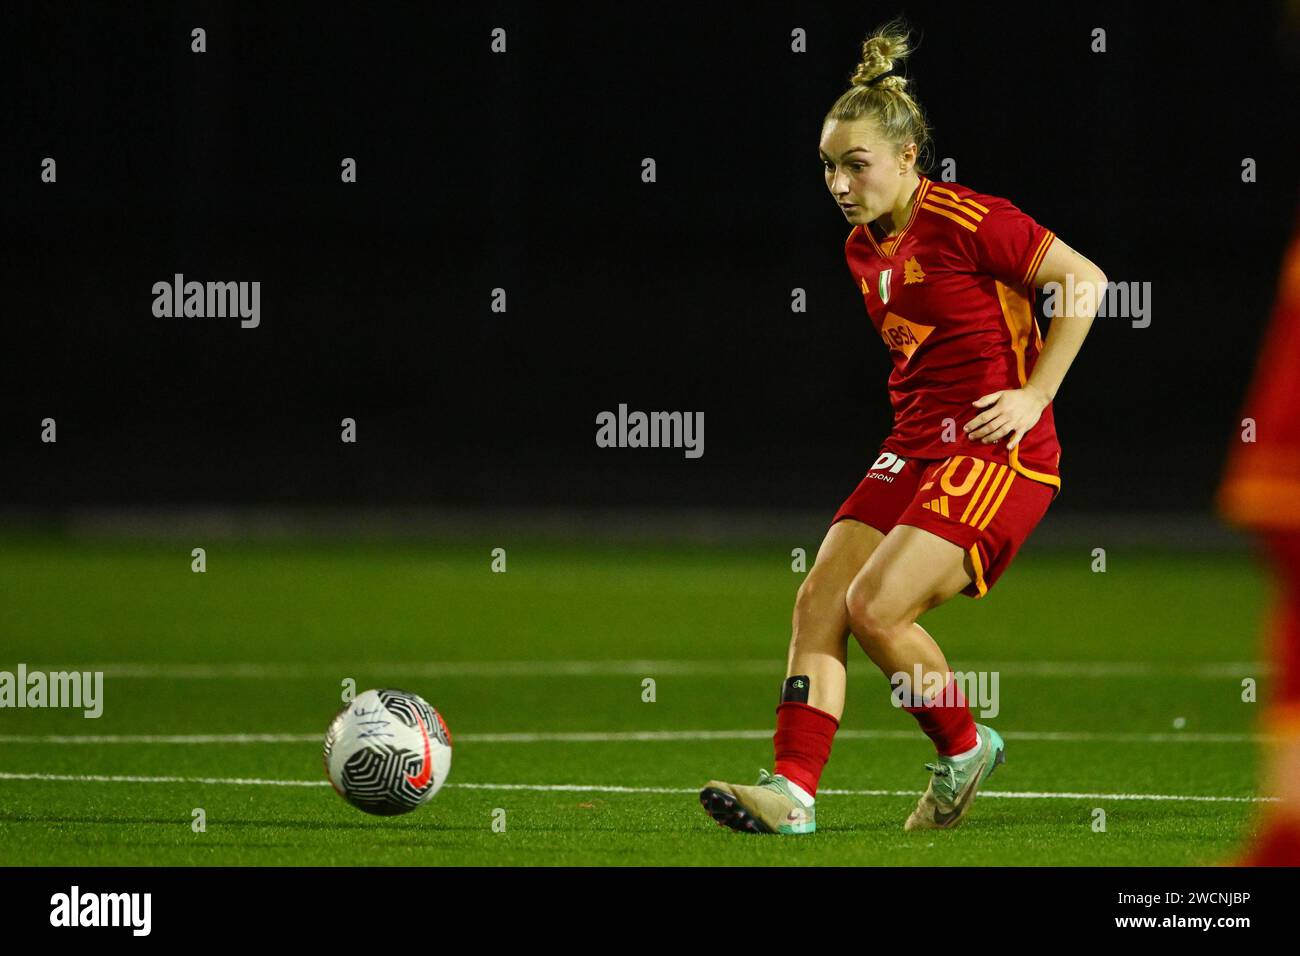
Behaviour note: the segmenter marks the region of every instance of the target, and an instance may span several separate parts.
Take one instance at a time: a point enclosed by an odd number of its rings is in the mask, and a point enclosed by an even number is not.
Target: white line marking
[[[664,741],[751,740],[772,738],[773,729],[723,730],[533,733],[461,734],[454,739],[467,742],[494,743]],[[1045,731],[1007,731],[1002,734],[1005,739],[1017,741],[1153,743],[1261,743],[1273,739],[1270,735],[1254,733],[1198,733],[1158,732],[1148,733]],[[836,739],[863,740],[921,740],[917,730],[845,729],[837,732]]]
[[[723,661],[695,660],[572,660],[347,662],[335,664],[309,663],[145,663],[115,662],[29,665],[29,671],[94,671],[115,679],[333,679],[343,675],[390,675],[406,678],[438,678],[582,676],[777,676],[783,675],[782,659]],[[998,671],[1001,676],[1085,679],[1173,677],[1215,679],[1266,675],[1272,671],[1267,663],[1247,661],[1205,662],[1185,664],[1085,661],[959,661],[963,671]],[[870,664],[863,661],[854,665],[868,671]]]
[[[485,744],[645,742],[675,742],[771,739],[772,729],[747,730],[694,730],[672,731],[464,733],[455,733],[454,742]],[[0,735],[0,744],[104,745],[111,744],[168,744],[172,745],[318,743],[324,741],[322,733],[303,733],[132,735]],[[1152,732],[1008,731],[1001,734],[1010,741],[1130,743],[1198,743],[1219,744],[1264,743],[1275,739],[1269,734],[1245,732]],[[921,740],[917,730],[846,729],[836,732],[837,740]]]
[[[175,783],[229,785],[287,786],[313,787],[330,785],[328,781],[286,780],[274,780],[254,778],[227,778],[87,774],[82,775],[64,774],[0,772],[0,780],[12,780],[74,782],[138,783],[161,784]]]
[[[264,734],[214,734],[138,735],[0,735],[0,743],[25,744],[83,745],[118,744],[238,744],[323,742],[323,733],[315,734],[268,733]]]
[[[166,776],[86,775],[0,772],[0,780],[71,782],[153,783],[158,784],[182,783],[191,784],[321,787],[330,786],[326,780],[274,780],[251,778],[221,778]],[[1143,801],[1255,803],[1277,802],[1278,798],[1201,795],[1009,791],[980,790],[981,797],[1021,799],[1079,799]],[[610,785],[550,784],[447,783],[448,787],[479,790],[512,791],[650,794],[695,794],[699,791],[694,788],[638,787]],[[821,789],[822,794],[850,796],[916,797],[916,790],[840,789]]]

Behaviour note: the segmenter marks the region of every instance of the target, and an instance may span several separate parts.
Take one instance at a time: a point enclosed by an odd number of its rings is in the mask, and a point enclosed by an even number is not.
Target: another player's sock
[[[774,773],[782,776],[801,791],[793,791],[801,799],[807,795],[807,804],[811,805],[815,797],[821,773],[829,757],[834,736],[840,722],[830,714],[806,704],[809,679],[805,674],[787,679],[777,712],[777,725],[774,737],[775,764]]]
[[[1257,867],[1264,866],[1300,866],[1300,820],[1279,818],[1270,821],[1264,826],[1263,831],[1243,857],[1238,860],[1237,865]]]
[[[942,691],[931,700],[916,706],[906,706],[902,708],[916,717],[921,728],[934,743],[939,754],[945,756],[955,756],[964,755],[980,743],[978,733],[966,702],[950,671],[948,678],[948,683]]]

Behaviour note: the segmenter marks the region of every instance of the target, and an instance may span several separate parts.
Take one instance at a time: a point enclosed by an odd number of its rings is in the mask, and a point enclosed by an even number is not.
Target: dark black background
[[[252,937],[272,943],[328,948],[365,933],[357,912],[428,912],[438,929],[452,921],[470,927],[488,944],[535,945],[539,927],[554,921],[557,909],[572,908],[578,893],[583,904],[582,931],[586,938],[612,940],[626,933],[636,900],[650,894],[689,893],[695,899],[716,891],[721,872],[711,867],[532,868],[428,866],[414,873],[410,868],[228,867],[0,868],[0,912],[9,938],[105,945],[186,945],[199,933],[210,942],[243,949]],[[1251,930],[1267,938],[1287,927],[1294,875],[1286,868],[1220,867],[1141,868],[1053,867],[1049,875],[1034,867],[949,867],[944,875],[1017,902],[997,928],[999,941],[1036,944],[1066,926],[1075,940],[1116,939],[1143,933],[1142,927],[1116,926],[1116,918],[1245,918],[1247,925],[1211,928],[1210,937],[1249,939]],[[74,884],[80,893],[151,893],[151,934],[135,938],[128,928],[50,927],[51,897],[69,893]],[[933,901],[913,889],[935,879],[933,868],[901,865],[890,869],[887,880],[873,880],[873,903],[887,908],[891,917],[920,925],[934,920]],[[652,930],[663,940],[701,932],[693,907],[665,906],[655,913]],[[804,886],[842,892],[846,880],[865,878],[859,868],[818,866],[799,872]],[[733,867],[724,872],[728,888],[759,896],[772,885],[770,869]],[[1237,894],[1232,904],[1164,904],[1171,891],[1189,900],[1193,894]],[[1147,928],[1183,942],[1203,928]],[[1155,906],[1118,902],[1120,894],[1158,897]],[[502,919],[501,898],[510,899],[509,919]],[[330,910],[322,916],[322,900],[329,900]]]
[[[956,158],[958,182],[1013,201],[1119,280],[1153,283],[1152,326],[1101,317],[1056,399],[1064,488],[1056,510],[1184,511],[1208,508],[1275,289],[1278,261],[1297,212],[1295,70],[1278,6],[914,4],[358,5],[351,9],[279,4],[135,7],[59,4],[10,9],[5,27],[20,51],[5,64],[3,402],[0,406],[0,503],[49,515],[84,505],[575,506],[833,509],[867,469],[889,425],[887,359],[843,263],[844,220],[825,190],[816,153],[821,120],[856,64],[863,35],[895,13],[905,13],[922,38],[908,69],[936,128],[936,156]],[[623,401],[633,409],[705,411],[705,455],[595,448],[595,415]],[[190,279],[262,281],[262,327],[244,331],[234,319],[155,319],[151,285],[178,272]],[[343,416],[358,419],[358,445],[338,441]],[[339,183],[342,157],[357,158],[359,183]],[[43,417],[58,419],[58,445],[39,442]],[[792,28],[808,30],[808,54],[789,52]],[[44,156],[58,160],[58,184],[39,182]],[[192,27],[207,29],[208,53],[190,53]],[[790,290],[807,289],[808,313],[790,313]],[[507,54],[489,52],[494,26],[508,30]],[[1241,183],[1242,157],[1258,160],[1258,183]],[[656,158],[658,183],[641,183],[641,158]],[[490,291],[507,289],[509,312],[490,312]],[[1108,52],[1090,53],[1092,28],[1107,29]]]

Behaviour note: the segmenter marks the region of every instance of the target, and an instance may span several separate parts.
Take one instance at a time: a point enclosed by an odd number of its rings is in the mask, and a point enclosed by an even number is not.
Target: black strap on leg
[[[797,702],[807,704],[809,696],[810,680],[809,675],[795,675],[787,678],[784,683],[780,702]]]

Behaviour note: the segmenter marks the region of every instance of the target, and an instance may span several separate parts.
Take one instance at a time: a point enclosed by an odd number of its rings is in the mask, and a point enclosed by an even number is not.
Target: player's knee
[[[847,623],[844,611],[844,582],[835,580],[832,575],[820,573],[814,568],[804,580],[796,596],[792,624],[791,648],[797,651],[825,652],[834,647],[843,645],[846,638]]]
[[[884,645],[892,641],[906,626],[907,622],[889,606],[875,582],[866,577],[858,577],[849,588],[846,597],[846,608],[852,633],[861,641]]]
[[[837,609],[838,597],[843,588],[843,583],[831,580],[829,574],[815,565],[806,576],[797,593],[795,601],[795,615],[805,617],[822,615]]]

